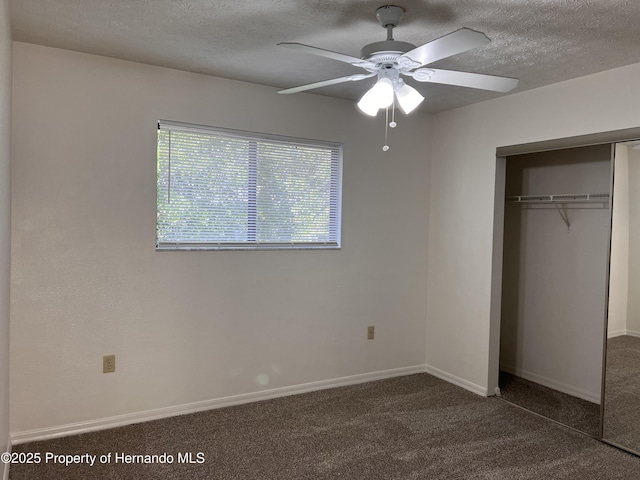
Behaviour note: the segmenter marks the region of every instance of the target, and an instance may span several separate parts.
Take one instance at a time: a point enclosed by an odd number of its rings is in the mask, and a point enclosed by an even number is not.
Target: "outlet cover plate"
[[[370,340],[374,339],[375,335],[375,326],[368,326],[367,333],[367,339]]]
[[[115,372],[115,355],[107,355],[103,356],[103,373],[111,373]]]

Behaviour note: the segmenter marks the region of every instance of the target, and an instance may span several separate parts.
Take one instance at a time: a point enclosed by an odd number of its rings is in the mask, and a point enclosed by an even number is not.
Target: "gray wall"
[[[492,280],[496,275],[494,264],[494,239],[501,249],[501,234],[494,229],[494,217],[496,213],[496,149],[500,147],[638,127],[640,107],[640,64],[635,64],[441,113],[434,116],[429,209],[427,334],[426,363],[457,384],[493,393],[497,383],[500,322],[499,308],[492,304]]]
[[[629,274],[628,295],[627,318],[627,333],[640,337],[640,151],[628,148],[629,156]]]
[[[629,269],[629,209],[630,205],[629,198],[629,149],[627,145],[619,143],[615,145],[615,173],[613,197],[610,272],[609,299],[608,326],[608,337],[612,337],[626,334],[627,327]]]
[[[0,450],[4,449],[8,442],[9,428],[9,300],[10,278],[10,220],[11,216],[10,199],[10,129],[11,107],[11,32],[7,0],[0,0]]]
[[[12,431],[24,439],[73,424],[165,408],[213,405],[218,399],[261,394],[315,382],[327,387],[338,379],[362,380],[425,364],[426,256],[430,129],[430,116],[419,113],[399,122],[389,139],[391,150],[383,152],[383,118],[366,119],[347,101],[307,94],[279,96],[273,88],[15,42],[14,47],[13,183],[12,366]],[[156,182],[156,120],[164,119],[344,143],[342,250],[155,252]],[[104,354],[116,354],[117,373],[102,375],[101,362]],[[376,325],[376,339],[366,340],[367,325]]]

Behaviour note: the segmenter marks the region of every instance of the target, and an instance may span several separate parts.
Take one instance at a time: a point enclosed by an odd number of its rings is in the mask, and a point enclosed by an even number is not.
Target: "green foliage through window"
[[[160,122],[157,140],[157,248],[163,249],[270,248],[339,248],[342,149],[340,144],[262,135],[235,131]]]

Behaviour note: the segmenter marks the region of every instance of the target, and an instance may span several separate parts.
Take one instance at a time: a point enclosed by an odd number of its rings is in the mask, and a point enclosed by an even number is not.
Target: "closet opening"
[[[640,281],[640,262],[632,261],[636,254],[632,247],[640,243],[640,129],[635,128],[497,148],[488,373],[488,391],[520,407],[640,456],[640,379],[640,328],[635,328],[638,295],[631,294]]]
[[[488,391],[524,409],[640,456],[640,326],[640,294],[640,261],[640,218],[640,128],[628,129],[497,148],[491,298]]]
[[[600,434],[600,406],[602,402],[602,369],[604,324],[607,299],[608,259],[611,219],[610,214],[611,144],[605,144],[510,156],[506,156],[499,373],[499,386],[502,399],[596,437]]]

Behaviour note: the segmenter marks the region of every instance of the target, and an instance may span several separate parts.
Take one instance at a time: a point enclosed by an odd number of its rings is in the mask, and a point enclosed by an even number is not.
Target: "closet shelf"
[[[524,195],[508,197],[507,199],[518,203],[545,203],[549,204],[558,203],[609,203],[609,193],[591,193],[589,194],[565,194],[543,195]]]
[[[543,195],[524,195],[508,197],[506,199],[516,203],[527,204],[549,204],[553,205],[567,227],[567,231],[570,231],[570,223],[566,209],[568,204],[587,203],[601,203],[603,206],[609,202],[610,193],[591,193],[589,194],[565,194]]]

